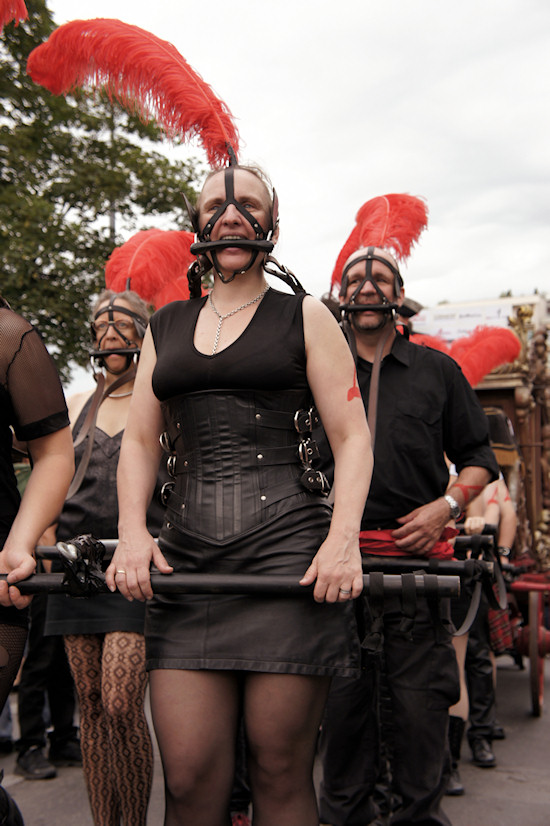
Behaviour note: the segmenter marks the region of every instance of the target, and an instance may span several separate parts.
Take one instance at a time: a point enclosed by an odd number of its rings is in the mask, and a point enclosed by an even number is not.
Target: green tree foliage
[[[193,161],[170,161],[163,152],[154,150],[166,140],[156,127],[142,123],[103,96],[79,94],[72,98],[57,97],[32,82],[25,72],[28,54],[49,36],[55,25],[44,0],[27,0],[29,20],[17,27],[8,23],[0,37],[0,291],[14,309],[39,327],[65,381],[70,378],[71,364],[85,364],[90,343],[87,322],[91,299],[104,287],[104,264],[112,250],[134,231],[158,224],[161,215],[163,228],[188,228],[182,192],[194,199],[198,167]]]

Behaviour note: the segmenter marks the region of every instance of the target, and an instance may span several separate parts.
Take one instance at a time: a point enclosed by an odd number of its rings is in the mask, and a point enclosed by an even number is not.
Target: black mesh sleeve
[[[38,332],[26,321],[10,310],[2,309],[0,313],[0,380],[10,399],[13,416],[13,427],[18,439],[26,441],[38,438],[61,429],[69,424],[67,410],[63,390],[53,361],[46,349]]]

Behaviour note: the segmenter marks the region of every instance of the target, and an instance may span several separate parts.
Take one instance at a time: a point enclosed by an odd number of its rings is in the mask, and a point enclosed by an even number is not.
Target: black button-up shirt
[[[380,376],[377,414],[374,473],[362,521],[362,530],[397,527],[397,518],[444,495],[450,478],[444,454],[455,464],[458,472],[469,465],[487,468],[493,480],[498,477],[498,468],[489,440],[488,421],[476,395],[457,364],[444,353],[410,342],[398,333],[390,353],[382,362]],[[372,364],[359,357],[357,367],[359,385],[367,412]]]

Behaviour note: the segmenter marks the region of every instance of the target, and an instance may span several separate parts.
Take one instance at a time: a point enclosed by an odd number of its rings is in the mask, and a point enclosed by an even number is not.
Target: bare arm
[[[315,582],[314,596],[316,601],[338,601],[340,588],[351,592],[352,597],[358,596],[362,589],[362,570],[359,543],[360,524],[372,475],[373,459],[370,437],[363,402],[357,387],[355,368],[347,343],[330,311],[314,299],[307,297],[303,304],[306,345],[308,381],[334,456],[334,508],[329,532],[301,582],[306,585]]]
[[[152,373],[157,359],[151,332],[147,330],[142,347],[126,429],[123,436],[117,474],[117,488],[119,508],[119,541],[111,563],[106,570],[106,581],[112,592],[117,587],[124,596],[131,600],[135,598],[141,600],[151,598],[153,594],[150,582],[150,566],[152,561],[163,574],[173,571],[167,563],[148,530],[146,523],[146,513],[153,493],[161,455],[159,439],[164,424],[160,405],[152,390]]]
[[[517,517],[516,510],[509,493],[507,486],[503,479],[498,479],[498,493],[500,509],[500,517],[498,535],[498,546],[511,549],[514,543],[517,527]]]
[[[450,517],[449,506],[443,497],[439,498],[411,512],[398,520],[401,527],[392,532],[397,547],[408,553],[421,556],[429,553],[439,538]],[[490,474],[484,467],[471,466],[463,469],[447,491],[464,510],[467,504],[478,495],[489,480]]]
[[[503,479],[499,479],[487,486],[481,495],[471,502],[467,511],[468,517],[465,522],[465,530],[467,534],[481,533],[485,525],[498,525],[498,546],[510,550],[513,544],[517,528],[517,517],[515,508],[508,491],[506,484]]]
[[[54,433],[28,442],[28,447],[33,463],[33,468],[25,489],[21,504],[3,549],[0,553],[0,572],[9,573],[8,581],[12,583],[25,578],[35,571],[34,549],[41,535],[51,523],[55,521],[62,508],[68,488],[74,472],[74,456],[70,428],[66,427]],[[22,597],[18,589],[14,587],[9,587],[4,583],[0,583],[0,604],[7,605],[13,604],[20,609],[30,603],[30,597]]]

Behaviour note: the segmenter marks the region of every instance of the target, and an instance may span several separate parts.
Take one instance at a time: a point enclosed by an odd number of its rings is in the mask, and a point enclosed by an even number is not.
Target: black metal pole
[[[153,573],[150,578],[154,593],[232,594],[297,596],[311,594],[314,586],[301,586],[294,576],[217,575],[211,574],[170,574],[166,575]],[[460,578],[456,576],[442,576],[415,574],[415,581],[418,594],[422,595],[430,593],[439,597],[458,597],[460,593]],[[68,593],[68,588],[64,583],[64,574],[49,573],[34,575],[15,583],[22,594],[49,593]],[[389,594],[399,594],[402,589],[402,577],[397,574],[383,574],[383,590]],[[363,593],[368,596],[370,589],[370,576],[366,573],[363,577],[364,587]],[[108,586],[104,583],[97,588],[97,593],[109,593]],[[7,575],[0,573],[0,580],[5,580]]]

